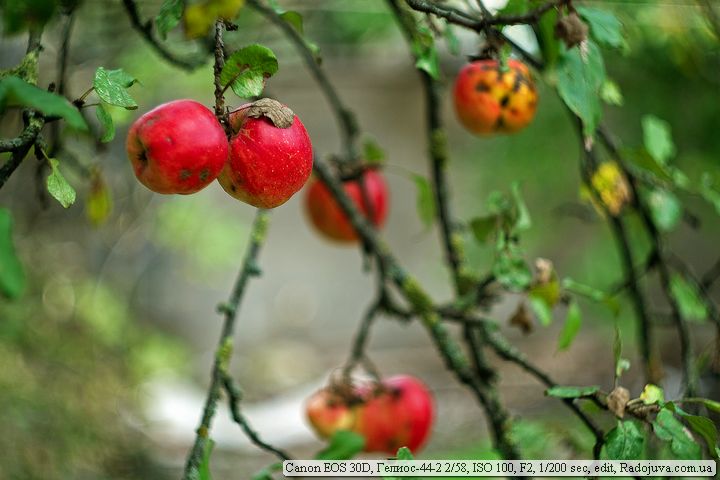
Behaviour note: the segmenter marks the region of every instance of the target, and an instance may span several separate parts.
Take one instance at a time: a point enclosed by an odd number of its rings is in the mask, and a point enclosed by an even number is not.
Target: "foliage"
[[[720,321],[706,281],[674,253],[669,233],[685,235],[698,207],[705,236],[718,232],[712,209],[720,213],[720,177],[711,162],[719,148],[716,110],[693,91],[707,91],[707,56],[717,42],[707,27],[684,38],[663,23],[670,13],[650,4],[637,15],[653,19],[651,28],[622,15],[623,7],[562,6],[531,14],[542,2],[511,0],[491,22],[467,26],[477,12],[458,13],[440,2],[426,15],[414,15],[406,6],[422,11],[422,2],[388,2],[389,11],[285,10],[281,2],[252,0],[247,5],[262,13],[264,7],[295,43],[344,127],[343,142],[355,142],[357,128],[320,66],[319,46],[308,39],[308,31],[328,50],[387,40],[395,19],[406,37],[413,63],[420,72],[429,104],[431,176],[413,174],[418,218],[428,231],[437,222],[457,295],[451,303],[453,320],[468,323],[468,316],[506,294],[519,296],[519,313],[528,302],[541,325],[550,327],[558,310],[566,315],[555,344],[558,351],[570,349],[581,327],[608,333],[608,320],[617,321],[611,393],[596,386],[558,386],[507,344],[494,321],[472,317],[475,331],[466,325],[463,345],[443,328],[447,306],[435,304],[372,231],[359,231],[369,268],[376,259],[379,276],[377,311],[404,318],[420,319],[449,368],[463,382],[497,396],[494,383],[476,372],[495,372],[493,365],[470,365],[462,347],[473,353],[472,331],[502,359],[515,362],[545,382],[547,396],[581,404],[590,400],[619,418],[609,431],[595,430],[595,451],[613,459],[640,459],[652,452],[652,434],[677,458],[719,457],[717,425],[682,402],[694,403],[714,412],[718,402],[693,396],[697,373],[686,322]],[[113,287],[72,272],[57,303],[73,301],[72,314],[56,322],[34,322],[35,317],[63,315],[47,311],[48,284],[22,234],[17,234],[9,208],[0,208],[0,293],[13,303],[0,304],[0,343],[0,364],[12,366],[0,372],[0,398],[7,434],[0,451],[11,452],[10,477],[63,478],[85,474],[139,479],[154,468],[140,445],[113,416],[109,403],[92,399],[113,398],[182,354],[173,342],[139,324]],[[23,110],[24,132],[2,149],[11,153],[2,167],[2,187],[32,147],[41,164],[37,171],[51,196],[68,209],[86,189],[85,214],[93,226],[108,224],[114,212],[110,187],[100,169],[75,161],[63,142],[90,143],[88,136],[68,139],[89,129],[83,109],[92,106],[101,131],[90,129],[99,143],[112,143],[123,111],[149,106],[147,95],[128,91],[138,80],[123,70],[98,66],[89,85],[71,87],[87,93],[73,99],[38,75],[40,48],[31,43],[19,66],[0,74],[0,114]],[[459,222],[449,214],[444,170],[457,145],[447,146],[435,98],[448,71],[435,42],[444,39],[453,55],[472,53],[454,30],[463,27],[482,35],[484,52],[505,62],[512,51],[534,65],[545,82],[542,113],[531,136],[478,141],[483,155],[468,154],[452,166],[460,195]],[[274,51],[260,43],[238,48],[256,40],[233,21],[254,32],[260,24],[239,0],[163,1],[152,20],[133,19],[136,30],[166,59],[183,66],[179,53],[216,51],[216,111],[223,122],[224,93],[230,89],[240,98],[259,97],[280,65]],[[151,241],[158,247],[188,257],[188,276],[197,278],[235,257],[249,231],[227,220],[227,214],[200,201],[172,200],[152,209]],[[655,320],[647,276],[658,272],[661,296],[669,303],[680,340],[685,392],[670,402],[654,377],[656,345],[646,343]],[[7,1],[3,5],[4,33],[36,32],[79,7],[77,2],[45,0],[38,2]],[[572,240],[554,227],[550,207],[577,195],[577,169],[567,167],[580,149],[582,213],[607,231],[589,228]],[[495,432],[497,453],[508,457],[517,445],[527,448],[523,435],[536,438],[543,428],[516,422],[509,435],[502,402],[485,411]],[[633,368],[644,369],[649,382],[634,400],[619,380],[631,364],[623,355],[621,328],[632,319],[642,323]],[[531,53],[504,41],[503,15],[524,15],[539,48]],[[364,438],[340,431],[316,458],[351,458],[363,449]],[[264,225],[248,235],[249,253],[237,285],[260,272],[253,256],[266,237]],[[589,37],[562,43],[555,24],[576,12]],[[242,293],[242,287],[219,310],[225,317],[224,335],[229,334]],[[207,438],[198,462],[200,478],[209,478],[213,442]],[[379,166],[387,155],[373,140],[364,144],[365,161]],[[629,147],[619,148],[605,126],[606,118],[618,124]],[[394,282],[410,313],[396,307],[386,288]],[[148,76],[150,85],[168,86],[170,75]],[[279,469],[276,462],[254,476],[267,480]],[[488,266],[486,284],[476,282],[478,266]],[[567,255],[556,266],[536,256]],[[478,190],[491,191],[485,206],[478,202]],[[533,175],[521,193],[517,178]],[[218,41],[226,28],[226,59]],[[622,119],[605,111],[623,105]],[[408,449],[399,449],[398,459],[414,458]],[[219,385],[212,386],[208,398],[218,400]],[[365,355],[359,334],[354,353]],[[674,105],[683,105],[692,116],[673,111]],[[184,40],[172,33],[182,22]],[[99,99],[94,105],[85,101],[92,92]],[[579,142],[567,134],[578,126]],[[226,375],[229,354],[219,369]],[[574,125],[562,124],[568,111]],[[512,161],[497,162],[500,151]],[[47,271],[51,279],[67,273]],[[122,393],[118,400],[135,407]],[[261,448],[278,453],[254,438]],[[41,426],[36,421],[52,411]],[[707,143],[706,152],[692,151]],[[640,422],[653,426],[646,433]],[[198,245],[213,246],[200,253]]]

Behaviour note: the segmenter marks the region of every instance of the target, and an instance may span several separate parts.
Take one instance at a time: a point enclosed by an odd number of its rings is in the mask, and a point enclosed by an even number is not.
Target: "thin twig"
[[[289,460],[293,458],[288,453],[281,449],[273,446],[261,439],[258,433],[252,428],[247,419],[242,413],[240,408],[240,404],[242,396],[240,389],[234,381],[229,375],[224,375],[223,380],[223,385],[228,397],[229,406],[232,419],[239,425],[245,434],[250,440],[254,444],[259,448],[278,457],[281,460]]]
[[[190,480],[197,477],[199,467],[210,438],[209,434],[213,418],[216,412],[221,389],[226,375],[229,361],[232,351],[234,328],[238,310],[249,278],[259,273],[256,262],[266,237],[269,215],[268,210],[258,209],[256,213],[250,235],[250,242],[240,271],[228,301],[219,308],[224,316],[224,320],[221,334],[216,353],[211,375],[211,380],[200,424],[193,447],[189,453],[185,467],[183,479]]]
[[[201,57],[197,56],[183,58],[172,52],[156,38],[153,28],[153,24],[151,21],[143,22],[140,16],[138,8],[134,0],[123,0],[123,4],[133,26],[142,36],[149,45],[163,58],[175,66],[188,71],[192,71],[200,67],[205,64],[206,60],[204,56]]]

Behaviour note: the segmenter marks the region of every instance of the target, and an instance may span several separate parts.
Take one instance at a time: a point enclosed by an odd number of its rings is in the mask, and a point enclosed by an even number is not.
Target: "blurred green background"
[[[97,66],[125,69],[142,82],[131,90],[140,105],[139,111],[112,110],[119,129],[115,141],[95,152],[95,145],[82,136],[68,134],[64,173],[79,193],[79,201],[67,211],[38,192],[34,157],[29,157],[0,192],[0,205],[14,214],[16,245],[30,280],[21,300],[0,302],[0,479],[177,478],[197,423],[221,320],[214,307],[227,297],[244,252],[253,209],[226,196],[217,183],[190,197],[154,195],[135,181],[123,148],[128,123],[161,102],[184,97],[213,103],[211,63],[191,74],[175,70],[156,56],[131,28],[119,1],[85,1],[78,10],[70,51],[68,97],[75,98],[87,89]],[[273,213],[267,245],[260,258],[264,276],[252,282],[242,306],[231,370],[244,389],[247,415],[268,439],[307,457],[321,446],[302,420],[302,400],[344,361],[355,328],[374,292],[371,275],[364,274],[359,250],[328,243],[312,232],[303,215],[302,192]],[[304,14],[306,35],[320,46],[324,67],[347,104],[356,111],[361,129],[385,149],[393,203],[384,236],[401,260],[439,300],[451,296],[435,228],[426,229],[419,220],[411,172],[427,175],[421,87],[405,44],[382,0],[314,0],[279,2]],[[608,288],[621,278],[618,256],[606,225],[579,196],[579,145],[572,125],[554,91],[540,80],[540,105],[535,121],[518,135],[479,139],[461,129],[447,100],[442,111],[449,128],[453,212],[464,220],[487,212],[486,199],[493,190],[507,191],[518,180],[534,223],[521,242],[529,258],[551,258],[560,273],[595,287]],[[674,162],[696,182],[703,172],[720,168],[720,43],[700,1],[580,2],[612,10],[623,23],[628,49],[604,52],[609,76],[621,87],[623,106],[606,106],[605,117],[626,146],[642,145],[641,116],[652,114],[669,121],[678,152]],[[412,373],[432,386],[438,402],[438,420],[424,458],[485,457],[491,455],[482,414],[468,394],[446,373],[419,326],[380,321],[372,335],[371,354],[383,374]],[[582,303],[585,318],[581,333],[569,351],[555,352],[562,310],[551,327],[539,327],[528,337],[506,324],[521,298],[509,294],[489,313],[511,339],[564,384],[611,384],[613,319],[606,309]],[[303,120],[319,154],[337,152],[340,138],[330,111],[295,51],[275,28],[246,7],[239,16],[239,31],[226,34],[229,49],[260,42],[276,51],[280,72],[268,82],[266,91],[293,108]],[[532,458],[587,458],[590,439],[558,403],[543,398],[542,388],[515,367],[501,365],[501,392],[512,413],[528,420],[518,424],[516,434]],[[681,200],[702,225],[700,231],[683,224],[668,236],[671,247],[701,273],[720,255],[720,214],[698,197],[686,196]],[[272,460],[249,446],[223,411],[217,422],[214,468],[218,478],[245,478]],[[99,166],[112,193],[113,209],[108,222],[98,228],[90,224],[83,209],[91,186],[79,166]],[[46,29],[41,60],[41,85],[54,79],[62,20],[54,19]],[[453,55],[441,44],[441,64],[446,85],[478,45],[475,37],[458,31],[462,55]],[[673,330],[660,330],[658,337],[666,364],[667,392],[678,391],[677,348]],[[0,69],[14,66],[24,55],[25,36],[2,36]],[[468,254],[475,271],[488,271],[493,250],[468,238]],[[619,318],[631,360],[634,332],[631,310],[625,302]],[[185,42],[179,29],[169,34],[170,47],[180,52],[201,51],[203,42]],[[714,348],[709,325],[693,325],[698,352]],[[4,139],[16,135],[21,122],[8,114],[0,126]],[[665,310],[655,278],[646,281],[654,310]],[[144,19],[156,15],[161,1],[139,1]],[[637,395],[642,388],[638,368],[632,368],[627,381]],[[718,397],[717,377],[705,376],[705,395]],[[527,32],[513,27],[514,38],[527,42]],[[648,241],[634,233],[638,253]]]

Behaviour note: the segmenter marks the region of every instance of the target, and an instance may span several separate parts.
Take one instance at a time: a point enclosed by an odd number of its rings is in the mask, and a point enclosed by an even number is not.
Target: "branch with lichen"
[[[216,352],[211,375],[211,381],[206,399],[200,424],[196,432],[196,438],[186,461],[183,479],[190,480],[197,477],[203,455],[210,443],[210,430],[223,386],[228,384],[228,368],[233,349],[233,338],[236,320],[241,301],[250,278],[259,274],[257,259],[266,237],[270,213],[266,210],[258,209],[250,233],[250,240],[242,266],[228,301],[218,307],[224,318],[221,334]],[[240,396],[235,395],[231,400],[231,409],[238,408],[234,405]],[[241,422],[241,426],[245,428],[245,424]]]

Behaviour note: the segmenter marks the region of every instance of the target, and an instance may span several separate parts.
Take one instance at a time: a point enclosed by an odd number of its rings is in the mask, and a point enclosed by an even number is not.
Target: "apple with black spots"
[[[227,161],[229,149],[226,133],[212,112],[207,107],[193,100],[183,99],[165,103],[144,114],[134,122],[130,128],[126,142],[126,149],[135,174],[139,181],[152,191],[163,194],[192,194],[204,188],[216,179]]]
[[[456,79],[453,92],[455,108],[458,118],[465,128],[474,134],[485,135],[497,133],[514,133],[526,127],[533,119],[537,108],[538,94],[528,67],[520,61],[513,59],[508,60],[505,66],[493,59],[486,59],[472,62],[464,66],[460,71]]]

